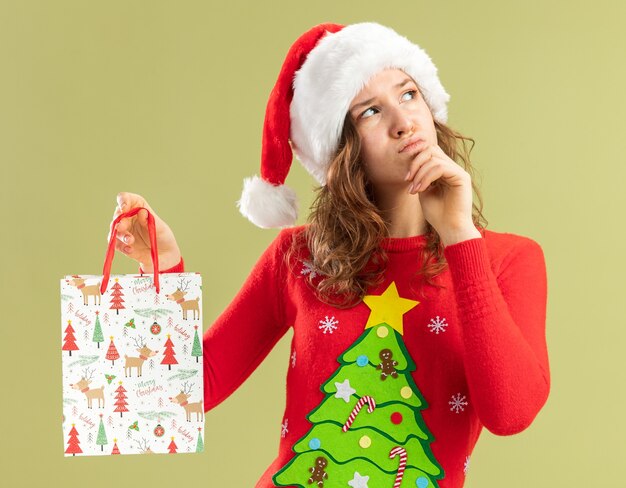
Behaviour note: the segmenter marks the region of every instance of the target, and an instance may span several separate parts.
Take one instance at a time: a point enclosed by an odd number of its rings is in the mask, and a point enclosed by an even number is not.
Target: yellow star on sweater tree
[[[368,295],[364,296],[363,301],[371,310],[365,329],[378,325],[384,322],[396,330],[403,336],[403,315],[421,302],[402,298],[399,295],[395,283],[393,280],[382,295]]]

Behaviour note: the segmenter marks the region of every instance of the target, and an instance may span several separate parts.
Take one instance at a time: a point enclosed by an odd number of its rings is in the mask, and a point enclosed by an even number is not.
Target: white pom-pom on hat
[[[286,185],[274,185],[255,175],[253,177],[244,179],[244,187],[241,198],[237,203],[240,212],[254,224],[262,228],[281,228],[295,225],[298,213],[298,204],[295,192]]]

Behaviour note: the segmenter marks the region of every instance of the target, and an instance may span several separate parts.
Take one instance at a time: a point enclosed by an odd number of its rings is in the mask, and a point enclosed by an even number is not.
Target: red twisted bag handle
[[[157,248],[156,229],[154,217],[148,209],[144,207],[136,207],[125,213],[120,214],[113,222],[111,235],[106,254],[103,270],[103,277],[100,289],[101,294],[105,293],[110,276],[110,272],[113,258],[115,253],[115,242],[117,234],[117,225],[121,219],[134,216],[141,210],[145,210],[148,214],[147,219],[150,242],[151,256],[154,269],[154,283],[157,294],[160,292]]]

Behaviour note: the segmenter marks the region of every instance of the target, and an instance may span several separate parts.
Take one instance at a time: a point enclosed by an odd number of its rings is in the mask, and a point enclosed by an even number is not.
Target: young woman
[[[498,435],[513,435],[529,426],[548,398],[550,379],[545,333],[547,279],[542,247],[528,237],[485,230],[481,210],[472,203],[474,185],[466,138],[446,126],[448,97],[437,76],[437,69],[423,50],[389,28],[374,23],[348,25],[322,24],[307,31],[292,45],[269,101],[265,120],[261,177],[246,179],[239,209],[258,226],[283,228],[259,260],[236,297],[204,335],[205,411],[215,408],[243,383],[291,326],[294,334],[287,378],[287,398],[278,455],[255,486],[384,487],[403,486],[459,488],[463,485],[472,451],[483,427]],[[294,192],[284,186],[293,151],[320,185],[307,225],[293,227],[298,211]],[[145,215],[141,213],[119,223],[117,249],[140,263],[142,272],[151,271]],[[183,272],[184,263],[171,229],[156,215],[160,265],[167,272]],[[114,218],[139,205],[154,211],[140,195],[120,192]]]

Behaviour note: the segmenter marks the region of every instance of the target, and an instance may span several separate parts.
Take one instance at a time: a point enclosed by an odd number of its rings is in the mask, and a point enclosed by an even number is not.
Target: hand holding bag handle
[[[136,207],[127,212],[121,214],[112,222],[112,230],[108,246],[103,269],[103,277],[100,289],[101,294],[105,293],[110,276],[110,272],[113,258],[115,253],[115,241],[117,233],[117,225],[121,219],[134,216],[141,210],[145,210],[148,214],[147,219],[147,223],[150,241],[151,256],[154,270],[154,283],[157,294],[160,292],[159,277],[158,257],[156,233],[156,229],[154,217],[148,209],[144,207]]]

